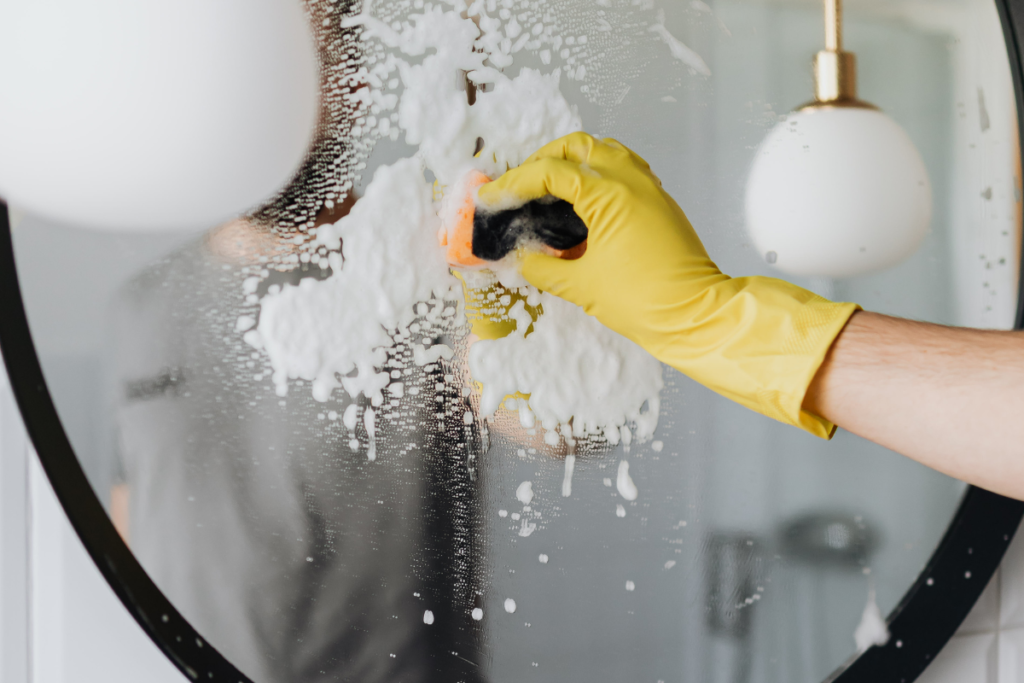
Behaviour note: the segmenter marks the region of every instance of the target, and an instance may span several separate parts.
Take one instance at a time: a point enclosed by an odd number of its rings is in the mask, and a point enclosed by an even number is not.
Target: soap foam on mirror
[[[415,155],[379,169],[350,213],[333,225],[320,226],[312,243],[331,276],[280,287],[262,298],[258,325],[246,331],[246,340],[269,355],[276,390],[283,397],[294,379],[310,380],[315,398],[326,402],[339,387],[354,398],[361,394],[386,411],[385,390],[392,398],[419,395],[420,387],[408,382],[393,382],[381,366],[399,344],[412,346],[414,364],[425,368],[454,361],[455,348],[421,339],[410,329],[428,317],[435,331],[464,329],[462,287],[451,275],[437,239],[439,199],[471,167],[497,177],[549,141],[583,128],[581,119],[559,89],[572,81],[589,101],[605,105],[621,102],[629,90],[629,80],[608,54],[635,56],[634,65],[674,57],[704,75],[698,56],[665,31],[663,18],[652,8],[599,6],[571,31],[556,6],[541,2],[519,3],[516,17],[502,11],[508,0],[482,0],[469,7],[461,1],[413,3],[423,9],[410,12],[407,3],[366,1],[360,14],[346,18],[344,25],[360,28],[365,64],[346,81],[359,84],[347,98],[357,110],[352,135],[371,147],[375,140],[401,137],[416,148]],[[516,407],[524,424],[540,423],[547,443],[594,435],[616,446],[624,437],[647,441],[658,424],[661,365],[630,341],[604,327],[573,304],[539,292],[524,282],[511,263],[496,275],[502,285],[519,288],[540,303],[538,319],[527,324],[522,311],[505,309],[495,315],[520,325],[511,337],[474,344],[469,363],[472,378],[483,385],[482,414],[493,414],[507,394],[530,395]],[[519,52],[538,54],[547,71],[510,68]],[[456,82],[459,74],[476,88],[474,105]],[[345,421],[355,443],[355,416],[346,410]],[[364,414],[365,428],[376,422]]]

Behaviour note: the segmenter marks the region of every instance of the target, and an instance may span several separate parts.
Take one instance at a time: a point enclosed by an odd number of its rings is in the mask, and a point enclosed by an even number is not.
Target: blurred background
[[[565,461],[498,434],[481,455],[477,496],[482,634],[478,661],[487,680],[784,681],[821,681],[856,653],[853,635],[872,594],[884,616],[896,605],[927,561],[959,502],[963,485],[842,431],[828,444],[745,411],[668,369],[657,442],[579,456],[570,497],[561,496]],[[1009,329],[1016,309],[1020,246],[1020,177],[1013,90],[996,7],[991,0],[924,1],[850,0],[846,7],[846,46],[859,57],[861,97],[876,104],[903,126],[925,159],[934,192],[932,228],[919,252],[894,269],[846,280],[793,279],[798,285],[881,312],[947,324]],[[759,142],[789,111],[812,98],[811,58],[822,43],[821,4],[808,0],[699,2],[665,4],[664,26],[703,57],[713,76],[707,79],[687,71],[653,38],[628,60],[645,66],[635,73],[611,56],[597,78],[610,99],[589,98],[577,81],[563,81],[563,91],[579,108],[586,129],[622,140],[643,155],[684,209],[724,273],[778,275],[749,242],[744,229],[743,195],[747,170]],[[178,675],[123,612],[78,544],[26,444],[9,395],[0,407],[0,533],[0,681],[175,680]],[[15,213],[13,232],[20,279],[33,336],[57,409],[96,493],[107,506],[124,475],[115,416],[109,403],[111,332],[119,301],[147,283],[139,275],[202,242],[205,232],[137,235],[82,230]],[[1024,672],[1024,552],[1017,543],[962,631],[921,680],[1016,681]],[[247,672],[258,669],[243,647],[234,652],[227,625],[176,599],[175,586],[160,584],[161,568],[142,563],[202,634]],[[378,142],[361,182],[378,165],[412,153],[402,142]],[[614,482],[623,458],[641,494],[632,503],[618,495]],[[536,502],[524,512],[515,490],[531,480]],[[591,13],[574,17],[580,34],[596,35]],[[526,513],[539,513],[535,532],[521,535]],[[516,63],[540,66],[536,56],[526,55]]]

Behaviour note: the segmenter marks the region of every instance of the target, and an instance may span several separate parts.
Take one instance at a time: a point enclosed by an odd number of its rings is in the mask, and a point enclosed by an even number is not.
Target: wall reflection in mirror
[[[254,214],[200,233],[97,233],[18,215],[13,236],[29,321],[56,406],[92,484],[144,569],[205,638],[255,681],[820,681],[885,633],[881,622],[919,574],[949,523],[964,486],[842,431],[827,443],[738,407],[665,367],[656,430],[643,438],[652,405],[610,434],[581,434],[533,421],[514,398],[486,417],[467,359],[477,336],[465,321],[459,283],[392,314],[387,345],[326,381],[316,370],[348,352],[314,325],[274,338],[263,315],[272,298],[325,286],[347,268],[374,275],[373,249],[361,264],[347,252],[346,215],[372,224],[371,206],[395,205],[394,216],[421,209],[432,216],[462,161],[481,149],[496,163],[519,163],[518,151],[502,159],[501,132],[518,121],[493,107],[454,133],[405,102],[484,107],[503,82],[464,76],[472,53],[453,56],[405,23],[415,14],[434,14],[443,30],[484,31],[481,67],[516,76],[522,66],[537,70],[567,103],[546,110],[555,123],[520,121],[539,135],[573,125],[621,140],[645,157],[686,212],[724,273],[779,275],[746,236],[743,193],[753,155],[765,134],[811,93],[810,59],[822,47],[821,6],[808,0],[659,3],[493,0],[477,3],[468,20],[446,2],[372,2],[373,21],[357,17],[361,3],[311,3],[324,68],[320,141],[293,185]],[[1012,84],[996,8],[989,0],[847,2],[845,42],[859,57],[861,94],[903,126],[924,160],[935,193],[931,227],[917,253],[893,268],[848,279],[792,278],[803,287],[877,311],[948,324],[1009,328],[1016,305],[1019,187]],[[382,196],[373,172],[419,154],[424,195]],[[373,289],[331,289],[338,321],[368,305]],[[467,62],[431,82],[429,58]],[[302,321],[298,294],[277,319]],[[381,237],[375,248],[406,253]],[[387,271],[384,286],[409,274]]]

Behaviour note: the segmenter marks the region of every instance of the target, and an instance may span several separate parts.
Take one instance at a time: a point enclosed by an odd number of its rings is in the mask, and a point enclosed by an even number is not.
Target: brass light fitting
[[[842,50],[842,0],[824,0],[825,49],[816,54],[814,62],[815,88],[815,100],[800,107],[800,110],[823,108],[858,108],[877,109],[871,104],[857,99],[856,55]]]

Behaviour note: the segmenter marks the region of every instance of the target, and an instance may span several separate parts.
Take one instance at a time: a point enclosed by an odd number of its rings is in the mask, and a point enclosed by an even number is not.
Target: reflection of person
[[[350,130],[354,119],[352,92],[366,85],[358,80],[322,87],[319,138],[291,184],[247,219],[231,222],[145,271],[124,288],[115,307],[113,370],[117,380],[114,407],[122,481],[112,489],[111,516],[145,569],[185,617],[232,662],[259,683],[318,681],[389,682],[482,681],[481,623],[471,613],[480,605],[478,507],[474,472],[450,453],[475,453],[479,435],[457,410],[457,425],[437,418],[434,398],[451,389],[442,377],[457,368],[414,368],[411,380],[431,389],[418,397],[390,398],[391,407],[417,428],[404,432],[381,418],[376,427],[376,462],[367,461],[366,399],[351,400],[338,390],[326,404],[314,401],[308,386],[293,386],[287,398],[274,395],[265,358],[242,341],[238,320],[259,315],[254,300],[272,287],[330,274],[312,261],[281,272],[265,265],[296,250],[292,228],[334,223],[349,212],[355,196],[340,189],[352,182]],[[348,1],[308,4],[326,80],[359,67],[358,34],[340,21],[354,3]],[[251,277],[261,282],[247,303],[243,285]],[[357,415],[354,431],[343,415]]]
[[[123,511],[118,522],[145,570],[206,639],[256,681],[480,681],[481,623],[470,615],[480,603],[476,486],[464,462],[450,455],[478,448],[458,413],[457,424],[438,424],[433,394],[406,398],[395,408],[418,427],[409,433],[377,425],[376,462],[368,462],[363,419],[357,421],[358,452],[351,448],[352,433],[341,418],[350,407],[358,413],[370,405],[362,398],[354,402],[337,391],[327,404],[314,401],[308,386],[293,386],[287,397],[275,396],[263,359],[242,341],[235,324],[255,307],[243,301],[242,282],[261,268],[258,260],[287,244],[249,222],[237,220],[148,269],[125,288],[116,307],[114,338],[118,393],[115,411],[124,482],[114,489]],[[317,266],[269,273],[260,288],[326,275]],[[425,374],[418,382],[428,388],[444,382]],[[440,366],[428,372],[441,375],[454,370]]]
[[[1024,337],[1020,333],[959,329],[898,319],[859,310],[854,304],[833,303],[781,280],[762,277],[731,278],[717,270],[683,212],[641,158],[614,140],[599,140],[579,132],[546,145],[522,165],[479,190],[482,203],[497,202],[511,196],[524,201],[551,194],[571,202],[591,230],[586,254],[575,262],[534,253],[525,255],[521,272],[534,286],[575,302],[606,325],[637,342],[655,356],[716,391],[756,411],[828,438],[838,425],[950,475],[999,493],[1024,499],[1024,459],[1019,457],[1024,431]]]

